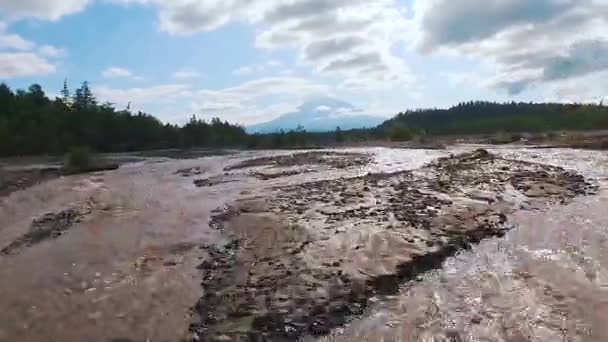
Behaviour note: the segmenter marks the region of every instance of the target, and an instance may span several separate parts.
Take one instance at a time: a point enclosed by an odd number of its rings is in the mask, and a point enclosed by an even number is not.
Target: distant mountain
[[[387,119],[382,117],[362,114],[355,107],[348,103],[337,99],[325,97],[323,98],[317,98],[306,102],[299,107],[297,112],[287,113],[271,121],[246,127],[247,133],[273,133],[282,130],[286,131],[293,130],[301,126],[307,131],[312,132],[319,132],[332,131],[339,127],[343,130],[347,130],[359,128],[370,128],[378,126]]]

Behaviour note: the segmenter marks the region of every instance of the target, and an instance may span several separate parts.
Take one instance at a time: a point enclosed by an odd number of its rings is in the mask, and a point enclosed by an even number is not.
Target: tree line
[[[515,133],[528,132],[533,133],[566,130],[589,130],[608,129],[608,108],[601,103],[597,104],[530,103],[518,102],[502,103],[478,101],[463,102],[448,109],[437,109],[411,110],[400,113],[376,128],[384,132],[388,132],[398,127],[405,128],[418,134],[439,135],[489,134],[499,132],[511,132]]]
[[[214,118],[209,123],[194,116],[182,126],[162,122],[153,116],[139,111],[135,113],[128,108],[119,110],[109,103],[99,103],[86,82],[72,92],[65,81],[60,97],[51,100],[37,83],[24,90],[12,90],[5,84],[0,84],[0,156],[62,154],[77,146],[84,146],[96,152],[125,152],[155,149],[205,147],[264,148],[291,148],[314,147],[388,139],[402,141],[411,139],[417,136],[447,135],[488,134],[499,132],[543,132],[563,130],[587,130],[608,129],[608,108],[602,104],[597,105],[585,104],[465,102],[448,109],[406,110],[375,128],[342,131],[338,126],[334,132],[316,133],[307,132],[303,127],[288,132],[280,131],[270,134],[247,134],[243,127]]]
[[[33,84],[26,90],[12,90],[5,84],[0,84],[0,156],[48,154],[63,154],[75,146],[86,146],[97,152],[119,152],[166,148],[211,147],[243,146],[248,138],[243,128],[214,118],[209,123],[192,116],[189,122],[182,126],[163,123],[153,116],[141,111],[134,113],[128,109],[118,110],[110,103],[99,104],[86,81],[72,93],[65,82],[60,97],[50,100],[39,84]]]

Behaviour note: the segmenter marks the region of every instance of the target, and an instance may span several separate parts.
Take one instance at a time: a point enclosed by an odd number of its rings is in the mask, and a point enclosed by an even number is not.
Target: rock
[[[200,270],[207,270],[212,269],[214,268],[213,263],[208,260],[204,260],[201,264],[199,264],[196,268]]]

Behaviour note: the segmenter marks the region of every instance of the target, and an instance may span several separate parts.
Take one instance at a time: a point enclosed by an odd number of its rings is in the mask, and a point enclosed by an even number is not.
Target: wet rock
[[[313,170],[281,170],[283,171],[275,172],[255,172],[254,171],[253,176],[261,180],[270,180],[284,177],[288,177],[298,175],[305,173],[317,172]]]
[[[182,169],[176,171],[175,174],[180,175],[184,177],[189,177],[197,175],[201,175],[204,172],[202,168],[197,166],[198,167],[194,167]]]
[[[333,168],[340,169],[357,166],[364,166],[371,162],[371,158],[368,154],[316,151],[314,152],[297,153],[293,154],[258,158],[247,160],[225,168],[226,171],[245,168],[264,166],[286,167],[308,165],[327,165]]]
[[[236,182],[239,180],[234,179],[224,176],[215,176],[210,178],[202,179],[198,179],[193,182],[195,186],[200,187],[212,187],[220,184]]]

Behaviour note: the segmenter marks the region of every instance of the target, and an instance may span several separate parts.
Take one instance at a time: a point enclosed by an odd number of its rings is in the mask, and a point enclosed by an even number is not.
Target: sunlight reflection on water
[[[321,341],[608,341],[608,329],[605,324],[608,315],[608,216],[605,212],[608,202],[608,185],[605,181],[608,171],[608,154],[601,152],[553,149],[543,150],[497,149],[493,151],[509,158],[551,164],[578,171],[590,179],[600,184],[600,193],[595,196],[578,198],[568,206],[554,206],[545,211],[524,211],[516,213],[512,220],[517,226],[504,237],[484,241],[472,249],[447,260],[442,269],[428,273],[416,281],[404,284],[396,296],[377,298],[377,303],[368,313]],[[399,151],[377,151],[379,164],[389,168],[401,168]],[[405,157],[403,163],[418,162],[437,152],[418,151]],[[458,147],[458,151],[472,147]]]

